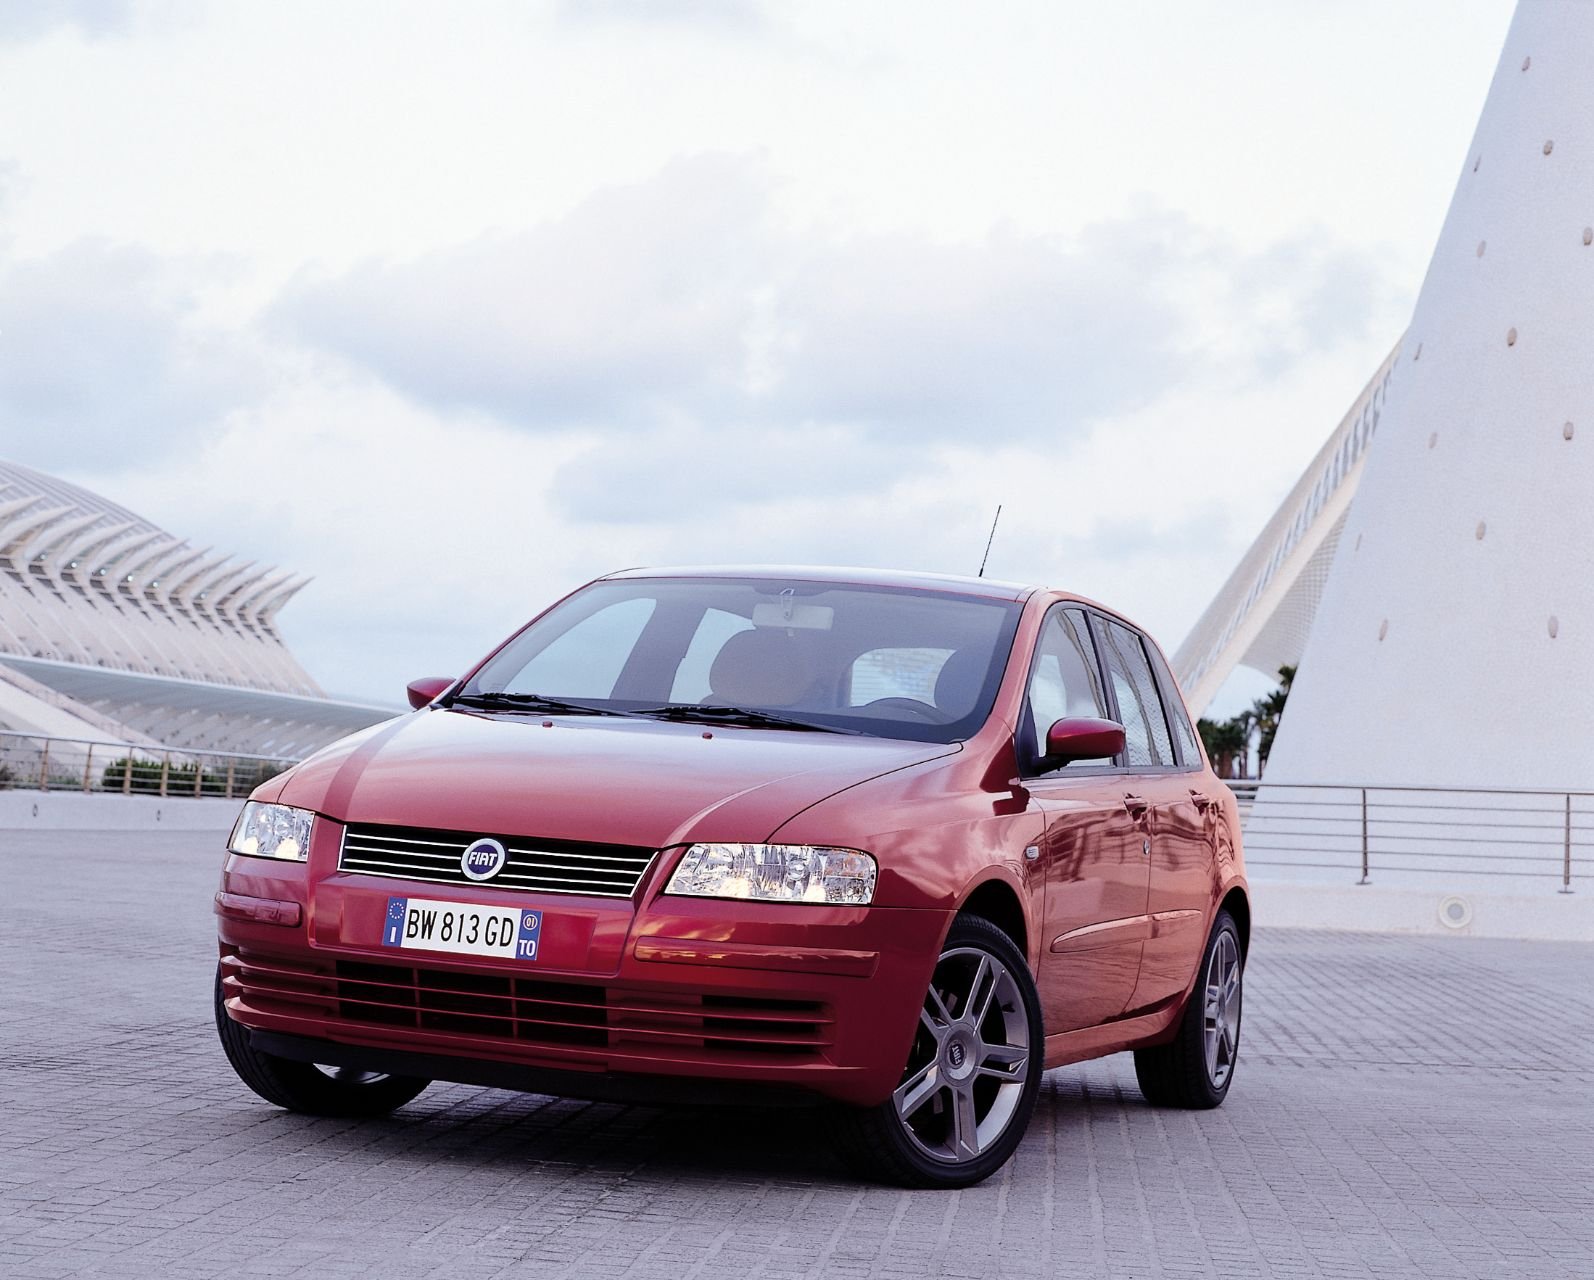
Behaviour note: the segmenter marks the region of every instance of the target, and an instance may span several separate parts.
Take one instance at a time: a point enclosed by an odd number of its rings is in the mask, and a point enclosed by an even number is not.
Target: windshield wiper
[[[629,714],[623,711],[534,694],[484,691],[456,695],[449,704],[493,710],[522,711],[538,713],[620,716]]]
[[[744,727],[779,728],[858,735],[860,730],[821,724],[759,710],[719,705],[672,704],[660,707],[635,711],[630,714],[665,720],[732,724]]]

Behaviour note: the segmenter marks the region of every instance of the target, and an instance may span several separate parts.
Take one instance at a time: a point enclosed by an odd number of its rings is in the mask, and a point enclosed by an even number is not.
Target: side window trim
[[[1143,636],[1143,643],[1163,701],[1164,711],[1176,753],[1180,761],[1181,771],[1199,771],[1203,765],[1199,735],[1168,664],[1158,648]],[[1195,759],[1185,760],[1184,736],[1175,731],[1173,721],[1175,714],[1186,721],[1190,741],[1196,744]]]
[[[1106,666],[1105,653],[1101,635],[1102,627],[1101,617],[1097,611],[1082,604],[1060,606],[1073,608],[1084,620],[1091,643],[1098,684],[1108,716],[1120,724],[1116,697]],[[1114,757],[1111,771],[1117,774],[1128,770],[1127,747]],[[1106,772],[1108,767],[1100,767],[1102,772]]]
[[[1104,696],[1112,719],[1119,724],[1123,724],[1123,717],[1106,659],[1107,645],[1107,629],[1110,620],[1092,608],[1085,611],[1089,620],[1089,624]],[[1127,748],[1118,758],[1121,767],[1127,769]]]
[[[1094,610],[1088,610],[1091,616],[1092,638],[1097,650],[1098,664],[1103,666],[1104,693],[1108,700],[1113,716],[1119,723],[1123,723],[1115,689],[1105,666],[1103,637],[1107,627],[1114,621],[1138,638],[1158,693],[1172,749],[1182,759],[1182,753],[1168,718],[1168,694],[1157,661],[1153,660],[1153,647],[1146,635],[1123,619],[1111,618]],[[1149,774],[1185,773],[1200,770],[1200,760],[1190,763],[1138,767],[1133,772]],[[1127,762],[1122,770],[1128,772]]]
[[[1176,739],[1168,713],[1167,700],[1150,651],[1151,647],[1144,633],[1124,622],[1121,627],[1136,640],[1146,672],[1151,678],[1151,690],[1157,701],[1156,713],[1160,716],[1163,733],[1166,739],[1170,758],[1169,763],[1158,767],[1167,770],[1176,770],[1181,766],[1177,763],[1179,754]]]

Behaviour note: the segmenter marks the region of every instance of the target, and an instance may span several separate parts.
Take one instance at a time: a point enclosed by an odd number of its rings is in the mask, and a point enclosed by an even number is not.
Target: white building
[[[1202,711],[1238,663],[1272,675],[1283,662],[1301,667],[1268,764],[1270,782],[1594,789],[1594,427],[1594,79],[1594,6],[1569,0],[1524,0],[1517,11],[1408,330],[1174,656],[1174,665],[1195,710]]]
[[[1357,927],[1472,929],[1523,936],[1594,937],[1585,884],[1594,870],[1594,412],[1594,4],[1570,0],[1521,0],[1406,334],[1177,653],[1174,666],[1200,709],[1239,663],[1270,673],[1283,662],[1299,668],[1245,831],[1248,864],[1259,878],[1301,887],[1296,897],[1276,888],[1267,912],[1276,922]]]
[[[1359,486],[1337,545],[1267,772],[1269,782],[1594,789],[1594,265],[1594,5],[1557,0],[1524,0],[1516,14],[1407,332]]]
[[[293,757],[394,713],[392,709],[329,699],[287,650],[274,622],[278,611],[309,579],[191,545],[96,494],[22,466],[0,460],[0,728],[63,737]]]

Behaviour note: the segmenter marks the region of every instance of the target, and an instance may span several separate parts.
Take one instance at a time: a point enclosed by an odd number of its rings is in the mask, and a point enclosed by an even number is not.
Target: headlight
[[[245,805],[228,842],[229,853],[304,862],[307,858],[313,815],[310,811],[282,805],[250,802]]]
[[[855,850],[819,846],[715,843],[690,845],[667,885],[666,893],[672,894],[768,901],[862,905],[872,902],[878,868],[872,856]]]

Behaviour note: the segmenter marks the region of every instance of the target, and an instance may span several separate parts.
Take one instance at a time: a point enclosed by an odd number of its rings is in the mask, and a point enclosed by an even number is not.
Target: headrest
[[[964,649],[953,652],[946,660],[937,676],[934,697],[936,707],[954,719],[961,719],[974,709],[984,685],[989,669],[989,656],[976,649]]]
[[[757,628],[735,634],[724,645],[714,659],[709,672],[709,686],[714,701],[734,705],[758,707],[789,707],[797,704],[808,691],[813,681],[813,665],[811,651],[801,638],[779,628]]]

